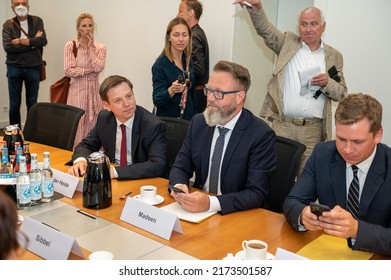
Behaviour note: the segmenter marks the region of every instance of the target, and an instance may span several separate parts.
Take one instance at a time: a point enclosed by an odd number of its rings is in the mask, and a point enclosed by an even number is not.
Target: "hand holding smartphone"
[[[177,193],[184,193],[186,192],[181,189],[177,187],[173,186],[169,186],[169,189],[174,192]]]
[[[313,202],[311,202],[310,205],[310,209],[313,214],[317,215],[317,217],[321,216],[323,212],[326,212],[331,210],[329,206]]]

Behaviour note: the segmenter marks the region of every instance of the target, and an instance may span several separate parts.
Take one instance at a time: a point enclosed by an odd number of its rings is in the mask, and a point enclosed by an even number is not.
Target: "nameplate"
[[[82,184],[82,182],[79,178],[64,172],[52,168],[53,174],[53,179],[54,177],[53,183],[54,191],[55,191],[69,198],[72,198],[76,189],[82,189],[83,182]]]
[[[29,241],[27,249],[32,252],[40,256],[45,259],[52,260],[67,260],[71,252],[85,259],[85,257],[79,245],[75,239],[65,234],[54,228],[33,219],[29,217],[24,217],[24,221],[21,229],[27,236]]]
[[[120,217],[121,220],[128,223],[168,240],[170,239],[173,230],[174,230],[180,233],[184,233],[183,232],[178,216],[175,214],[162,209],[145,203],[134,198],[128,197]]]

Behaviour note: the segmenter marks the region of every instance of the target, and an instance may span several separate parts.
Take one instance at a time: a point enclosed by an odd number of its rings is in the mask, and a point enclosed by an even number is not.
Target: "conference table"
[[[260,208],[223,215],[217,213],[199,223],[193,223],[180,220],[184,233],[173,231],[169,241],[121,220],[120,217],[127,199],[120,199],[121,196],[131,191],[131,196],[139,194],[140,187],[146,185],[152,185],[157,187],[157,193],[163,197],[164,201],[155,207],[161,207],[175,202],[168,192],[168,180],[163,178],[149,178],[137,180],[112,180],[112,205],[108,208],[97,210],[83,207],[82,192],[76,190],[72,198],[63,197],[55,201],[31,207],[31,211],[23,211],[22,215],[47,219],[45,222],[54,227],[64,227],[64,231],[75,237],[87,258],[90,252],[97,250],[107,250],[113,252],[115,259],[187,259],[218,260],[223,258],[229,253],[235,253],[242,250],[242,241],[255,239],[262,240],[268,243],[268,252],[274,255],[278,247],[295,253],[322,234],[321,232],[296,232],[286,221],[283,215]],[[66,173],[69,167],[64,164],[71,159],[72,152],[40,144],[30,142],[30,152],[38,154],[38,161],[42,161],[43,151],[50,151],[51,167]],[[96,218],[90,229],[80,232],[87,222],[78,224],[78,218],[74,218],[73,209],[78,209]],[[40,257],[30,252],[26,252],[22,259],[40,259]],[[387,257],[375,254],[371,259],[388,259]],[[80,257],[72,254],[69,259],[80,259]],[[56,216],[67,220],[56,221]],[[35,212],[34,207],[41,210]]]

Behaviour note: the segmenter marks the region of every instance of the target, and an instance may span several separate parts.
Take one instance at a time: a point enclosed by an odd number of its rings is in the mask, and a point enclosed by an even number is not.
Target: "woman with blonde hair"
[[[195,85],[193,65],[191,58],[192,47],[191,29],[185,20],[178,17],[170,21],[167,28],[165,39],[165,45],[163,51],[157,59],[152,67],[153,93],[153,102],[156,108],[156,115],[179,118],[190,120],[196,111],[195,96]]]
[[[80,120],[78,129],[74,143],[74,147],[85,137],[95,124],[97,119],[98,114],[103,107],[99,94],[99,73],[105,68],[106,54],[106,48],[102,43],[95,42],[94,37],[95,22],[93,16],[88,13],[82,13],[77,19],[76,23],[77,33],[77,39],[68,41],[65,45],[64,50],[64,66],[65,74],[71,78],[70,88],[68,95],[67,104],[84,109],[85,113]]]

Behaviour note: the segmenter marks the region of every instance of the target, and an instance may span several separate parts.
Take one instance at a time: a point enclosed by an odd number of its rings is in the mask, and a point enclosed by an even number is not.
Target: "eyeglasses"
[[[205,87],[204,90],[204,94],[207,98],[210,94],[213,94],[213,97],[217,100],[222,100],[226,94],[231,94],[240,92],[242,90],[226,91],[215,90]]]

